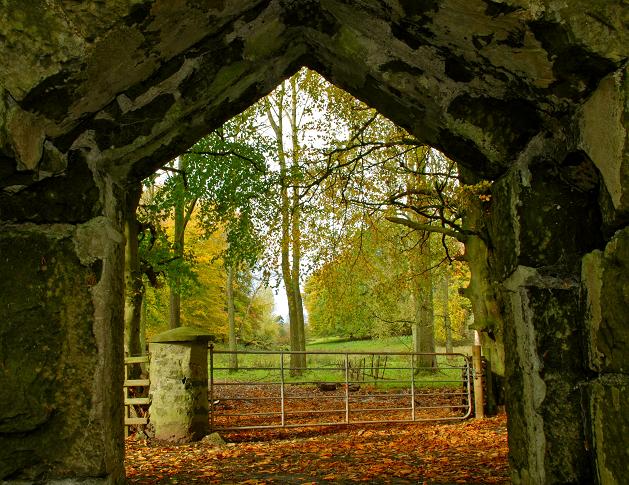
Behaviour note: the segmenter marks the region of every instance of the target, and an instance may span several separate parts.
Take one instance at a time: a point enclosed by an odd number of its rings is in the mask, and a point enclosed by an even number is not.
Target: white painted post
[[[476,329],[474,332],[474,344],[472,347],[473,373],[474,381],[474,395],[475,417],[478,418],[484,418],[484,406],[483,383],[483,376],[481,354],[481,348],[480,335]]]

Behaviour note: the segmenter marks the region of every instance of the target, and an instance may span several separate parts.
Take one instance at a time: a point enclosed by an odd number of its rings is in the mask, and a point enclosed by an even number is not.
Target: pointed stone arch
[[[615,422],[626,423],[627,405],[603,406],[606,396],[627,395],[626,295],[617,289],[627,281],[627,259],[629,207],[626,137],[627,89],[627,6],[620,0],[598,3],[580,0],[567,5],[548,1],[448,0],[344,2],[340,0],[172,1],[57,2],[15,3],[0,13],[0,246],[3,259],[0,288],[4,301],[0,329],[5,344],[0,353],[9,371],[0,388],[23,397],[11,408],[0,408],[0,479],[95,477],[117,484],[122,478],[120,394],[110,392],[121,380],[122,224],[127,188],[267,93],[302,66],[308,66],[459,162],[468,180],[495,180],[491,213],[483,215],[489,241],[492,276],[505,318],[511,455],[515,483],[582,483],[595,477],[611,483],[623,476],[622,446],[614,446]],[[17,435],[35,452],[28,456],[18,451]],[[86,430],[80,420],[90,421],[99,431]],[[40,350],[29,347],[36,333]],[[81,458],[91,449],[94,459]],[[30,349],[23,357],[16,349]]]

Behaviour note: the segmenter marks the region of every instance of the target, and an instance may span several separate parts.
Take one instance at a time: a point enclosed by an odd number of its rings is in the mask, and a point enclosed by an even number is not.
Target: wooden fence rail
[[[140,364],[144,366],[148,377],[149,359],[148,355],[142,356],[137,356],[125,357],[124,361],[125,375],[123,386],[123,391],[125,411],[124,418],[125,432],[125,436],[129,436],[129,430],[131,426],[138,427],[145,427],[148,423],[148,407],[152,400],[147,396],[150,383],[150,379],[146,378],[134,379],[130,379],[130,366]]]

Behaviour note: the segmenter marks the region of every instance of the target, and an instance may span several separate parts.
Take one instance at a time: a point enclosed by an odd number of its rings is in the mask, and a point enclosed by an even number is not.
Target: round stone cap
[[[148,341],[151,343],[160,343],[183,342],[201,342],[214,341],[216,337],[203,329],[192,327],[183,326],[177,328],[168,330],[153,337]]]

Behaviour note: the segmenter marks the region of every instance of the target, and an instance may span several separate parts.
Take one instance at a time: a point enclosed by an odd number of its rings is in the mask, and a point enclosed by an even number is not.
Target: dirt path
[[[494,418],[456,422],[449,424],[422,423],[407,425],[394,425],[312,428],[240,432],[223,435],[228,444],[219,446],[204,442],[178,446],[166,445],[151,440],[136,441],[131,438],[127,440],[127,475],[130,484],[246,483],[251,484],[279,483],[312,484],[328,483],[455,484],[509,484],[507,456],[506,417],[502,415]]]

